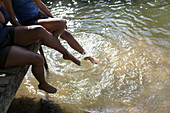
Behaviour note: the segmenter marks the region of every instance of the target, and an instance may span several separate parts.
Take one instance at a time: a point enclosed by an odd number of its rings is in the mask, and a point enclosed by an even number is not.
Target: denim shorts
[[[9,27],[9,31],[5,41],[4,41],[2,45],[1,43],[0,50],[0,68],[4,68],[4,66],[5,66],[8,55],[9,52],[12,46],[13,44],[14,46],[14,29],[16,28],[12,27]]]
[[[22,22],[20,22],[21,25],[26,26],[31,25],[35,25],[35,22],[40,19],[50,18],[49,17],[48,15],[47,17],[47,15],[40,12],[39,11],[38,15],[37,15],[34,17],[28,20],[26,20]]]

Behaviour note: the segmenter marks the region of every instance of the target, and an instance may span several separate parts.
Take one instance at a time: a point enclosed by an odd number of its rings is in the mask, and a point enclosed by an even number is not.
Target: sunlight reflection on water
[[[68,19],[68,28],[79,43],[87,50],[88,54],[92,55],[99,60],[99,65],[93,65],[89,62],[83,60],[83,56],[71,49],[65,41],[61,40],[62,44],[72,53],[82,61],[82,66],[78,66],[69,61],[63,60],[61,54],[44,46],[44,50],[50,69],[46,76],[49,83],[57,87],[59,91],[53,95],[48,95],[48,99],[67,107],[72,106],[79,110],[83,110],[89,112],[158,112],[168,112],[170,103],[169,89],[170,81],[169,77],[170,75],[170,52],[169,27],[166,27],[170,21],[167,21],[168,15],[167,15],[169,8],[166,1],[164,2],[165,6],[161,6],[158,10],[156,6],[163,5],[156,2],[146,2],[146,0],[139,5],[132,1],[124,3],[120,0],[116,2],[100,2],[94,5],[92,1],[87,3],[82,1],[77,1],[77,4],[72,4],[67,1],[49,5],[54,15]],[[39,95],[46,98],[47,94],[36,88],[37,84],[29,71],[25,79],[24,86],[20,87],[24,89],[24,92],[28,92],[31,94]],[[150,9],[147,13],[146,9]],[[155,13],[160,11],[162,13]]]

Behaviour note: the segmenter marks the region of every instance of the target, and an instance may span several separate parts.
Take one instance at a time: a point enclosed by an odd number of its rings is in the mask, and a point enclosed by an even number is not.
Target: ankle
[[[84,55],[87,53],[85,51],[81,51],[81,54]]]

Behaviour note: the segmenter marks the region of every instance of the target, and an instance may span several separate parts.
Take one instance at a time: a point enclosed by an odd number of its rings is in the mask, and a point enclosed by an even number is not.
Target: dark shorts
[[[47,16],[47,15],[40,12],[39,11],[38,15],[28,20],[21,22],[20,23],[21,25],[26,26],[30,25],[34,25],[37,20],[42,19],[49,18],[49,16]]]
[[[12,27],[9,27],[9,31],[8,36],[7,35],[5,42],[4,40],[3,44],[0,45],[0,68],[4,68],[7,58],[7,57],[12,45],[14,45],[14,29],[16,28]]]

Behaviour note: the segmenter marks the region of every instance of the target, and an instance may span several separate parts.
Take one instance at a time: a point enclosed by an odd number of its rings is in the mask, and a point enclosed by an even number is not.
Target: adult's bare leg
[[[65,19],[55,18],[48,18],[46,19],[41,19],[37,20],[35,24],[40,25],[41,25],[47,30],[52,33],[53,33],[53,34],[57,39],[59,35],[61,35],[66,27],[66,20]]]
[[[42,56],[36,53],[30,51],[24,48],[17,46],[12,46],[9,52],[5,66],[6,67],[17,66],[28,65],[32,65],[32,72],[36,79],[38,80],[39,84],[39,88],[49,93],[54,93],[58,90],[57,89],[47,83],[44,77],[44,61]]]
[[[68,42],[69,45],[75,50],[82,54],[86,53],[85,52],[85,51],[81,45],[77,42],[71,34],[70,32],[69,32],[65,29],[63,33],[62,33],[60,37]]]
[[[54,33],[57,38],[64,30],[66,25],[65,23],[65,20],[61,19],[58,19],[50,18],[48,19],[39,19],[35,24],[41,25],[46,28],[49,32]],[[43,53],[42,45],[39,50],[42,55],[44,58],[45,63],[44,64],[47,71],[48,69],[48,65],[44,56],[44,51]]]
[[[49,32],[53,33],[54,36],[58,38],[59,35],[62,34],[62,33],[64,30],[66,26],[66,21],[64,19],[50,18],[48,19],[41,19],[37,20],[37,22],[35,24],[41,25],[46,28]],[[44,64],[46,69],[48,70],[48,66],[45,58],[44,55],[42,47],[42,45],[39,50],[42,55],[44,58],[45,63]]]
[[[39,51],[42,56],[43,56],[44,60],[44,65],[46,70],[48,71],[49,67],[48,69],[48,66],[44,53],[42,46],[40,46]]]
[[[60,26],[63,24],[65,25],[66,21],[64,20],[60,19],[62,20],[57,20],[54,18],[52,19],[41,19],[37,21],[37,24],[41,25],[49,31],[51,32],[51,30],[53,34],[57,39],[58,37],[59,36],[63,39],[67,41],[70,46],[75,50],[84,55],[85,54],[86,54],[85,50],[83,48],[74,38],[71,34],[72,33],[69,33],[65,28],[61,35],[59,35],[58,31],[60,28],[57,27]],[[87,57],[85,57],[85,60],[90,60],[92,63],[97,64],[98,64],[98,60],[91,56]],[[65,23],[63,22],[65,21]]]
[[[80,61],[69,52],[63,47],[58,39],[59,38],[56,38],[49,32],[43,27],[39,25],[34,25],[32,26],[20,26],[15,28],[14,37],[14,43],[17,45],[22,46],[26,46],[33,42],[38,41],[36,40],[40,40],[44,43],[43,44],[58,51],[63,54],[63,58],[66,59],[70,60],[77,64],[78,65],[80,65]]]

